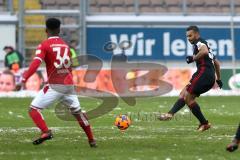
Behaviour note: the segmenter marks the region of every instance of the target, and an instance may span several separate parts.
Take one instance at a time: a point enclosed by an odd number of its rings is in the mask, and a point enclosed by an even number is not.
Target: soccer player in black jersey
[[[181,109],[187,104],[194,116],[199,120],[200,124],[197,130],[200,131],[205,131],[211,127],[210,123],[207,121],[202,113],[200,108],[197,102],[194,100],[202,94],[210,90],[214,86],[215,80],[221,89],[223,84],[222,84],[220,72],[220,66],[219,62],[211,52],[207,42],[203,39],[200,36],[199,28],[196,26],[189,26],[186,30],[186,35],[188,40],[193,46],[193,56],[187,56],[186,61],[188,64],[196,61],[197,70],[192,76],[190,82],[181,92],[179,98],[168,113],[160,115],[159,120],[171,120],[175,113],[176,113]]]

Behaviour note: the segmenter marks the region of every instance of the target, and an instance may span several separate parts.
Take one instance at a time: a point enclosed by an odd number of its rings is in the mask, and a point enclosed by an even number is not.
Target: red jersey
[[[39,45],[36,51],[36,55],[33,59],[39,59],[41,62],[44,61],[46,65],[47,74],[48,78],[48,83],[53,84],[58,84],[71,85],[73,84],[72,73],[71,63],[70,52],[69,46],[59,37],[55,36],[57,37],[50,37]]]

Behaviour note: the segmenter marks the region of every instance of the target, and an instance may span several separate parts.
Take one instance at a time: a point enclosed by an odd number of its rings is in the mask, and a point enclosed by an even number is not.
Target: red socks
[[[41,110],[39,110],[35,108],[31,108],[29,112],[29,114],[36,126],[43,132],[47,132],[48,130],[48,128],[45,121],[44,120],[42,115],[40,111]],[[74,115],[76,118],[79,124],[82,128],[86,134],[88,138],[89,141],[93,141],[94,139],[90,124],[89,125],[88,119],[85,113],[80,112],[79,114],[74,114]]]
[[[47,132],[48,130],[48,128],[45,122],[40,110],[34,108],[30,108],[29,114],[36,126],[43,132]]]
[[[76,118],[79,124],[82,128],[86,134],[88,138],[89,141],[93,141],[94,140],[93,135],[90,124],[89,124],[87,116],[85,113],[80,112],[79,114],[74,114],[74,115]]]

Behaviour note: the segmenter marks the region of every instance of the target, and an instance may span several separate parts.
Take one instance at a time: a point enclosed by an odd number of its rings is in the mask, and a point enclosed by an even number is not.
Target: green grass
[[[240,150],[234,153],[229,153],[225,151],[225,147],[231,140],[240,119],[239,97],[200,97],[198,101],[204,113],[213,126],[210,130],[203,133],[196,132],[196,128],[198,123],[194,117],[184,108],[172,121],[166,122],[157,121],[155,118],[156,113],[168,111],[176,99],[176,97],[170,98],[161,97],[157,98],[137,99],[137,105],[133,107],[128,106],[124,102],[120,102],[119,106],[113,111],[99,118],[90,120],[99,146],[96,150],[89,148],[86,137],[75,121],[63,121],[57,118],[54,113],[54,107],[44,110],[43,114],[47,122],[49,127],[53,129],[54,139],[38,146],[33,146],[31,142],[35,138],[40,134],[34,126],[27,113],[31,98],[1,98],[0,103],[0,159],[7,160],[15,159],[22,160],[32,159],[39,160],[65,160],[69,159],[94,160],[123,160],[193,160],[239,160],[240,154]],[[116,115],[122,113],[127,113],[131,115],[133,123],[131,127],[124,133],[120,132],[113,124]],[[86,111],[100,103],[95,99],[81,98],[81,104]]]

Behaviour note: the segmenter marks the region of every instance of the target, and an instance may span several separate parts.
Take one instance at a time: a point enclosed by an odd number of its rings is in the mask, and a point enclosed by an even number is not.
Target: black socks
[[[236,134],[235,138],[239,141],[240,141],[240,124],[239,124]]]
[[[203,115],[199,106],[195,101],[194,103],[189,106],[189,107],[191,110],[191,111],[196,118],[198,119],[201,124],[207,124],[208,122]]]
[[[185,103],[184,98],[179,98],[171,109],[168,113],[173,114],[177,113],[177,112],[185,106]]]
[[[201,110],[199,106],[195,101],[194,103],[189,106],[189,107],[191,110],[191,111],[196,118],[198,119],[201,124],[207,124],[208,122],[205,118],[201,111]],[[184,107],[186,103],[185,104],[184,98],[179,98],[171,109],[168,113],[173,114],[177,113],[178,111]],[[238,136],[240,140],[240,125],[239,127],[239,132]]]

